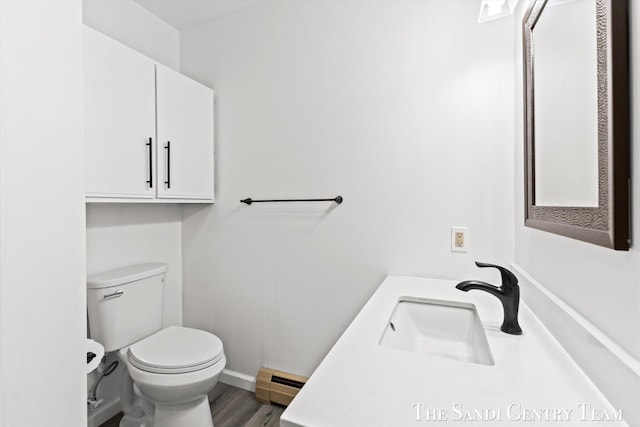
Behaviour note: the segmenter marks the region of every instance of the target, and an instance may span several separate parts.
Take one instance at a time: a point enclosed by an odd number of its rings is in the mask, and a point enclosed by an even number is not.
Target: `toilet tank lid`
[[[112,270],[101,273],[89,275],[87,278],[87,288],[94,289],[116,286],[143,279],[161,274],[166,273],[168,266],[166,263],[155,262],[151,263],[137,264]]]

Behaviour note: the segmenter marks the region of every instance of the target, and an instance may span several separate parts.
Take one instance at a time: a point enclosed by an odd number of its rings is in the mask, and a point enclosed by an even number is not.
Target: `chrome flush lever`
[[[121,297],[123,294],[124,296],[124,291],[120,289],[110,294],[105,294],[103,297],[103,299],[111,299]]]

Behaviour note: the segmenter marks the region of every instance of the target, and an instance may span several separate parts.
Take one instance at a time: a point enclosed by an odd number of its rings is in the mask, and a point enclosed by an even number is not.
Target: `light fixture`
[[[513,13],[518,0],[481,0],[480,11],[478,19],[478,23],[482,23],[507,16]]]

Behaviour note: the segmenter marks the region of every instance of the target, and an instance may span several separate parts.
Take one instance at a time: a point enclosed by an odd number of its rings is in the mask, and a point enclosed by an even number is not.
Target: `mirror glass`
[[[523,20],[524,90],[525,226],[619,250],[629,250],[630,243],[629,185],[630,181],[629,49],[628,0],[532,0]]]
[[[596,0],[549,0],[532,30],[533,60],[533,74],[536,78],[533,105],[534,110],[535,160],[535,199],[533,203],[538,206],[557,206],[598,207],[598,87],[597,64]]]

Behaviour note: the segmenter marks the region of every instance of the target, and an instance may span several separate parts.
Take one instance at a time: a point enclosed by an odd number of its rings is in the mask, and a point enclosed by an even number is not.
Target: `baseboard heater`
[[[256,390],[255,395],[257,401],[268,404],[273,403],[279,404],[287,407],[306,382],[308,378],[264,367],[259,370],[256,380]]]

